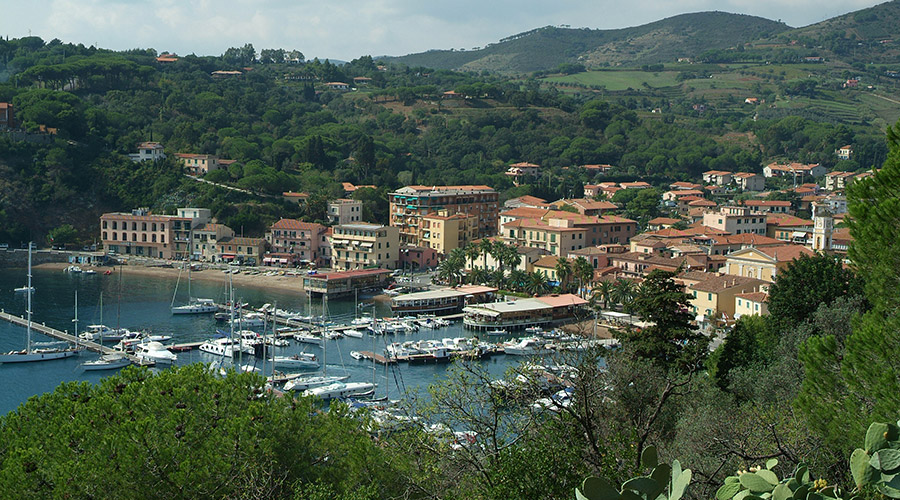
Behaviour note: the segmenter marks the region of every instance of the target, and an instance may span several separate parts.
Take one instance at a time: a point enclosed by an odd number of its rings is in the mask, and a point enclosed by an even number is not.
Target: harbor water
[[[174,337],[165,344],[197,342],[212,338],[218,328],[227,330],[228,326],[216,322],[212,314],[194,315],[172,315],[170,310],[177,277],[151,277],[125,273],[101,274],[67,273],[53,269],[33,269],[32,321],[72,333],[76,290],[78,297],[78,325],[81,332],[87,325],[101,323],[101,294],[102,298],[102,323],[113,328],[120,327]],[[350,357],[350,351],[373,351],[381,354],[388,343],[410,340],[471,336],[463,327],[460,319],[448,327],[431,330],[423,328],[416,333],[355,338],[345,337],[327,342],[327,352],[318,346],[291,341],[289,346],[275,349],[275,356],[291,355],[303,351],[315,354],[321,362],[325,353],[328,375],[349,375],[348,381],[376,383],[376,396],[400,397],[405,390],[423,394],[428,385],[440,382],[448,368],[446,364],[418,365],[411,366],[403,363],[388,367]],[[96,382],[112,372],[82,370],[81,363],[99,357],[96,353],[84,352],[78,356],[61,360],[33,363],[1,364],[0,371],[3,389],[0,393],[0,415],[11,411],[30,397],[54,390],[61,382],[72,381]],[[322,299],[309,300],[300,290],[295,291],[234,288],[235,299],[255,308],[267,303],[276,304],[278,308],[316,316],[323,315]],[[377,318],[390,316],[389,304],[365,296],[358,299],[368,306],[358,307],[353,296],[327,303],[327,315],[335,324],[347,324],[360,313],[372,315],[373,307]],[[13,290],[26,284],[26,269],[0,269],[0,308],[11,314],[25,316],[27,294]],[[223,273],[221,282],[193,280],[192,295],[225,303],[228,295],[228,277]],[[25,348],[26,329],[0,321],[0,352]],[[200,362],[221,364],[221,357],[195,350],[178,353],[177,365]],[[520,358],[501,355],[482,361],[498,379],[511,363],[517,363]],[[54,340],[33,332],[34,346],[55,345]],[[262,369],[263,361],[247,355],[242,361]],[[187,292],[182,281],[178,295],[180,300],[186,300]],[[278,368],[286,373],[297,370]],[[271,373],[271,366],[265,366],[266,373]]]

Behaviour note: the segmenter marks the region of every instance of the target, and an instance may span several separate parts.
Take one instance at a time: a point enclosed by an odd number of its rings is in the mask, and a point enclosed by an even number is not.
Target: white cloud
[[[0,20],[0,34],[15,37],[28,36],[28,31],[47,40],[58,38],[70,42],[121,50],[139,47],[173,51],[180,54],[219,55],[229,47],[252,43],[257,49],[270,48],[299,49],[309,57],[350,59],[363,55],[399,55],[431,49],[483,46],[507,36],[541,26],[567,24],[576,27],[608,29],[639,25],[682,13],[713,10],[750,14],[801,26],[880,3],[876,0],[635,0],[629,2],[598,0],[517,1],[513,0],[459,0],[450,3],[418,0],[345,0],[338,2],[299,0],[34,0],[5,5]]]

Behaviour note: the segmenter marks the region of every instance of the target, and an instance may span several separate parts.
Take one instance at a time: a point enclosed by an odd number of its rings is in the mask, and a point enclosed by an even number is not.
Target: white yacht
[[[218,311],[218,308],[212,299],[196,298],[187,304],[178,306],[172,306],[171,309],[172,314],[201,314],[214,313]]]
[[[286,382],[284,386],[284,390],[289,391],[302,391],[313,388],[332,384],[343,381],[349,378],[349,376],[332,376],[315,375],[311,376],[303,376],[295,378]]]
[[[169,350],[162,343],[155,341],[148,341],[150,342],[139,343],[135,345],[135,355],[140,358],[152,361],[158,364],[169,364],[174,363],[177,359],[177,355]]]
[[[275,356],[272,358],[275,365],[285,366],[302,369],[316,369],[319,367],[319,363],[315,355],[308,353],[300,353],[290,356]]]
[[[361,338],[363,337],[363,333],[356,329],[347,329],[342,332],[343,335],[347,337],[356,338]]]
[[[503,346],[505,354],[510,355],[522,356],[539,355],[543,355],[548,354],[552,351],[546,347],[546,341],[536,337],[527,337],[511,342],[505,343]]]
[[[294,340],[301,343],[310,344],[319,346],[323,346],[323,338],[310,334],[298,333],[293,335]]]
[[[85,371],[91,371],[108,370],[121,368],[129,365],[132,362],[126,357],[124,353],[111,353],[101,355],[98,359],[86,362],[81,365]]]
[[[366,382],[338,382],[332,384],[308,389],[303,392],[303,396],[315,396],[325,400],[355,396],[365,396],[374,393],[374,384]]]

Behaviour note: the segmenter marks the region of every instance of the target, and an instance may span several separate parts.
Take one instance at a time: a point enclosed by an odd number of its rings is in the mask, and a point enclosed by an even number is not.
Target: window
[[[112,229],[117,229],[117,221],[113,221],[112,224]]]
[[[740,299],[737,300],[737,305],[740,306],[742,306],[742,300]]]
[[[103,220],[105,221],[102,221],[102,227],[103,229],[107,229],[107,221]],[[104,238],[105,240],[105,237]]]
[[[708,293],[708,300],[710,300],[711,302],[712,298],[712,293]]]

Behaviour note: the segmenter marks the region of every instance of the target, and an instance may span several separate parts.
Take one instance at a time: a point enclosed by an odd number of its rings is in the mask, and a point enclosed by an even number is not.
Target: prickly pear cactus
[[[771,470],[778,464],[777,459],[771,459],[766,462],[765,468],[759,467],[752,467],[747,470],[738,471],[737,475],[727,477],[724,484],[720,487],[716,494],[717,500],[815,500],[842,499],[840,490],[830,485],[823,479],[812,480],[806,466],[800,465],[794,472],[792,476],[781,479]]]
[[[633,478],[624,483],[621,488],[617,488],[605,479],[598,477],[588,477],[583,483],[581,488],[576,488],[576,500],[680,500],[691,480],[691,470],[681,470],[681,464],[676,460],[670,466],[666,464],[659,464],[655,447],[650,446],[644,450],[641,456],[642,466],[652,469],[649,475]]]
[[[868,485],[874,485],[877,491],[890,498],[900,499],[900,420],[897,424],[881,423],[874,423],[870,425],[865,438],[864,449],[855,449],[850,458],[850,466],[852,475],[858,492]]]

